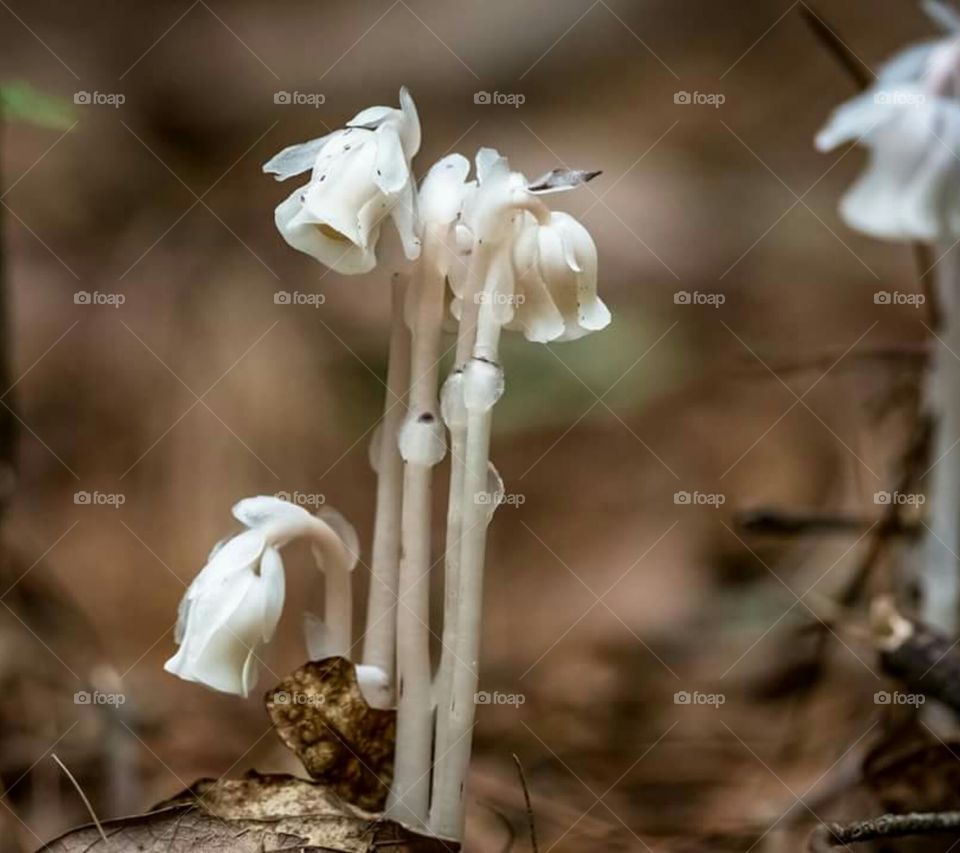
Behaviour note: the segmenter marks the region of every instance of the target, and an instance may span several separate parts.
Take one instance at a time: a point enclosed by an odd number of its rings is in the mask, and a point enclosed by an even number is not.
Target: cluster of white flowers
[[[488,456],[492,410],[504,389],[504,375],[497,358],[501,330],[515,330],[537,343],[575,340],[607,326],[612,316],[597,294],[597,248],[588,230],[569,214],[549,210],[542,197],[576,187],[600,173],[556,169],[531,182],[492,147],[478,150],[472,179],[470,160],[457,153],[441,158],[417,187],[411,165],[422,141],[417,110],[407,89],[400,89],[400,108],[377,106],[362,111],[337,132],[282,150],[263,167],[280,181],[308,173],[308,180],[275,208],[276,227],[288,244],[342,274],[364,274],[377,267],[383,223],[393,221],[414,273],[396,285],[390,371],[408,411],[370,445],[378,487],[368,626],[385,625],[365,647],[356,678],[370,705],[390,708],[397,692],[397,740],[394,782],[387,808],[393,817],[450,837],[461,833],[477,675],[464,661],[477,660],[486,528],[505,489]],[[174,675],[246,697],[257,682],[259,647],[273,637],[284,603],[284,568],[279,549],[295,538],[309,540],[326,582],[324,617],[304,614],[308,652],[314,659],[335,655],[352,658],[351,575],[359,550],[355,532],[343,519],[326,509],[317,515],[277,498],[257,497],[236,504],[233,515],[247,528],[216,549],[183,598],[176,636],[180,649],[165,665]],[[423,582],[433,564],[430,509],[433,470],[446,456],[448,432],[452,451],[445,581],[444,656],[434,676],[429,655],[429,585]],[[452,317],[457,323],[457,359],[441,393],[438,373],[444,324]],[[437,761],[431,787],[432,755]]]

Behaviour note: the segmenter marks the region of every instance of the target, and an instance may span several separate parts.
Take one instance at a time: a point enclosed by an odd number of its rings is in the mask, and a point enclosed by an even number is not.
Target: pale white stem
[[[464,369],[464,400],[467,422],[461,495],[461,516],[459,574],[449,692],[440,699],[447,704],[438,706],[438,715],[445,716],[443,752],[438,744],[430,825],[433,832],[444,837],[462,838],[466,798],[466,783],[470,760],[479,673],[483,585],[487,528],[490,516],[489,499],[484,499],[488,490],[489,454],[493,407],[502,392],[502,372],[497,362],[500,325],[493,316],[491,298],[479,310],[472,358]]]
[[[441,639],[440,661],[434,692],[436,698],[437,718],[434,751],[440,761],[450,745],[450,692],[453,679],[454,648],[457,636],[458,601],[460,596],[460,534],[463,515],[463,471],[466,458],[467,438],[466,414],[462,411],[462,387],[463,369],[473,350],[479,313],[477,294],[481,292],[487,265],[487,250],[482,244],[475,244],[460,305],[460,322],[457,328],[457,347],[453,371],[444,387],[445,403],[450,409],[443,414],[450,434],[450,487],[447,499],[447,526],[443,580],[443,633]],[[434,799],[440,781],[434,773]]]
[[[389,816],[425,828],[429,808],[433,718],[429,640],[429,579],[431,566],[432,494],[433,469],[445,453],[444,433],[438,410],[437,392],[444,303],[445,278],[437,265],[437,252],[443,249],[440,235],[426,230],[421,260],[410,297],[412,345],[409,412],[400,434],[400,452],[404,461],[400,567],[397,625],[398,709],[394,778],[387,806]]]
[[[326,653],[329,657],[335,655],[351,658],[352,640],[352,573],[348,571],[334,570],[327,566],[323,566],[325,583],[324,627],[328,646]],[[324,555],[314,548],[315,559],[322,565]]]
[[[451,455],[445,548],[444,599],[441,657],[435,684],[436,714],[435,747],[436,765],[434,775],[431,814],[431,827],[440,800],[445,796],[441,791],[449,786],[449,762],[446,757],[449,751],[451,724],[450,714],[455,648],[459,634],[460,560],[467,433],[467,423],[462,401],[462,372],[473,351],[479,310],[477,295],[482,291],[487,265],[488,250],[484,245],[475,243],[461,303],[454,370],[444,387],[445,403],[449,409],[444,414],[449,433]]]
[[[269,547],[280,547],[295,539],[304,538],[310,541],[315,559],[325,578],[324,656],[340,655],[349,658],[352,645],[352,569],[355,559],[338,533],[325,521],[314,516],[309,516],[301,520],[292,521],[285,519],[275,521],[264,527],[264,535]]]
[[[379,446],[374,448],[378,472],[376,505],[366,626],[362,658],[364,664],[377,667],[386,673],[392,691],[395,681],[396,649],[395,645],[397,631],[396,612],[399,566],[403,464],[398,447],[399,429],[405,414],[405,398],[409,382],[410,356],[410,337],[404,318],[405,281],[395,275],[392,288],[392,313],[387,386],[384,415],[379,430]]]
[[[943,325],[933,353],[928,387],[929,405],[934,418],[929,495],[929,523],[922,549],[923,620],[951,637],[956,636],[960,611],[960,477],[960,343],[960,251],[943,249],[946,253],[935,267],[936,287]]]
[[[449,720],[444,710],[448,702],[452,678],[453,652],[456,636],[460,573],[460,541],[464,466],[461,460],[465,459],[467,430],[465,421],[461,423],[447,423],[449,433],[451,464],[445,544],[444,597],[443,620],[440,661],[434,688],[435,703],[437,707],[435,750],[437,756],[443,755],[448,745]]]

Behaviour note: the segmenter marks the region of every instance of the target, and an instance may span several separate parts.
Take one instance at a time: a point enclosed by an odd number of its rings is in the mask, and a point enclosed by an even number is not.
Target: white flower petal
[[[372,248],[359,246],[331,227],[327,230],[323,228],[323,223],[313,222],[304,216],[302,198],[307,188],[302,188],[296,191],[276,208],[275,220],[278,230],[290,246],[313,257],[325,265],[342,274],[359,274],[368,272],[376,266],[376,255]]]
[[[470,164],[469,160],[461,154],[454,153],[444,157],[432,166],[420,184],[419,193],[419,201],[421,213],[426,222],[438,224],[452,224],[461,212]]]
[[[374,183],[386,194],[391,196],[399,194],[406,184],[411,181],[409,166],[397,128],[391,125],[384,125],[376,130],[376,150]]]
[[[422,243],[418,231],[417,199],[412,182],[405,185],[392,208],[391,215],[403,245],[405,255],[408,260],[416,260],[420,255]]]
[[[381,125],[386,121],[394,116],[398,112],[395,108],[384,106],[373,106],[363,110],[345,124],[349,127],[358,127],[370,129],[374,129]]]
[[[264,164],[262,168],[265,173],[274,174],[277,180],[281,181],[309,170],[313,168],[317,157],[323,147],[340,132],[339,131],[307,142],[290,146],[284,149]]]
[[[183,641],[177,653],[164,664],[166,670],[186,680],[199,682],[222,692],[246,695],[247,690],[243,677],[250,651],[258,643],[262,612],[259,590],[251,571],[235,579],[229,601],[206,598],[196,601],[192,606]],[[206,618],[213,614],[225,616],[215,630],[208,630]]]
[[[269,642],[273,637],[281,615],[285,599],[285,573],[282,558],[278,548],[267,547],[264,552],[261,561],[259,582],[263,585],[264,594],[263,607],[263,616],[261,637],[264,642]]]
[[[404,143],[404,147],[408,158],[412,159],[419,151],[421,143],[421,130],[417,108],[407,86],[402,86],[399,93],[399,98],[403,117],[401,121],[401,137]]]
[[[484,147],[479,149],[475,157],[476,172],[478,181],[482,184],[496,174],[505,171],[509,171],[509,165],[507,160],[494,148]]]
[[[257,496],[241,500],[233,506],[232,513],[235,518],[247,527],[254,528],[263,526],[271,522],[287,520],[298,522],[309,519],[311,515],[306,509],[291,502],[272,496]]]

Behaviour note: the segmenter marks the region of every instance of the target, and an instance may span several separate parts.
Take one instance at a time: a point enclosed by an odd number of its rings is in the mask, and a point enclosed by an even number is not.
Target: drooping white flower
[[[347,123],[347,127],[315,140],[284,149],[264,165],[263,170],[282,180],[310,171],[310,179],[276,208],[275,220],[280,233],[291,246],[310,255],[337,272],[348,274],[366,273],[375,267],[377,245],[383,220],[391,217],[399,232],[407,257],[412,260],[419,256],[420,242],[417,232],[416,193],[410,163],[420,146],[421,134],[415,103],[406,88],[400,90],[400,109],[378,106],[365,109]]]
[[[887,239],[913,239],[925,242],[952,241],[960,237],[960,36],[956,30],[948,37],[907,48],[883,66],[874,85],[837,109],[815,139],[818,148],[825,151],[850,141],[864,144],[870,151],[870,161],[865,171],[843,197],[839,209],[848,225],[874,236]],[[941,22],[955,27],[940,7],[927,6]]]
[[[608,326],[612,316],[597,294],[597,250],[588,230],[568,213],[550,211],[540,199],[540,195],[572,189],[597,173],[556,170],[531,183],[521,172],[512,171],[505,159],[492,149],[481,149],[476,158],[479,186],[465,197],[461,228],[461,244],[466,231],[474,242],[474,251],[482,243],[488,244],[489,262],[484,291],[474,297],[483,301],[505,329],[521,331],[528,340],[540,342],[573,340]],[[464,288],[461,280],[450,280],[457,298],[462,298]],[[461,307],[455,300],[454,311],[459,313]]]
[[[324,556],[338,563],[337,570],[349,571],[355,559],[350,550],[355,541],[301,507],[273,497],[260,496],[241,501],[233,507],[233,514],[247,529],[215,547],[206,565],[192,582],[180,604],[175,639],[179,646],[177,653],[166,662],[165,669],[185,680],[202,683],[219,691],[246,696],[256,683],[259,672],[258,649],[272,638],[283,608],[285,592],[284,568],[279,549],[293,539],[308,535],[316,542],[323,541],[333,553]]]
[[[575,340],[607,326],[611,319],[610,311],[597,295],[597,250],[592,237],[584,226],[567,213],[553,211],[546,225],[538,223],[530,217],[521,228],[514,247],[513,261],[517,277],[516,292],[523,296],[506,328],[521,330],[528,340],[540,342]]]

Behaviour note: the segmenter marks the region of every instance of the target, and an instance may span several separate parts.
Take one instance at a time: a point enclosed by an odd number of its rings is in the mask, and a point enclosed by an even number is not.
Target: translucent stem
[[[487,529],[490,517],[490,502],[480,498],[488,494],[489,472],[489,454],[493,407],[502,390],[501,371],[496,362],[500,328],[487,302],[479,311],[472,359],[465,368],[464,385],[467,424],[460,498],[460,545],[449,690],[438,705],[438,718],[443,715],[443,743],[438,742],[430,828],[439,836],[462,838],[466,801],[466,783],[470,762],[479,672],[483,586]]]
[[[960,613],[960,474],[960,333],[960,250],[947,251],[935,268],[936,284],[943,326],[933,355],[928,389],[929,405],[935,420],[932,445],[929,522],[922,550],[923,619],[930,625],[940,629],[951,637],[956,635]]]
[[[437,265],[438,235],[426,232],[421,261],[408,300],[412,338],[411,375],[408,416],[400,434],[400,453],[404,460],[399,591],[397,621],[398,711],[394,779],[386,810],[392,817],[416,826],[425,827],[429,808],[433,721],[430,654],[429,601],[431,554],[433,468],[444,456],[444,441],[437,396],[444,301],[444,277]]]
[[[346,570],[337,570],[327,564],[324,568],[325,588],[325,606],[324,625],[328,641],[328,656],[337,655],[350,658],[353,641],[352,636],[352,617],[353,605],[351,572]]]
[[[403,463],[398,450],[398,433],[405,414],[404,404],[409,382],[410,356],[410,337],[404,319],[405,280],[395,275],[392,288],[392,313],[387,386],[383,419],[379,428],[379,446],[375,448],[378,476],[370,584],[362,660],[364,664],[378,667],[387,674],[391,687],[395,682],[397,620],[396,615],[399,567]]]

